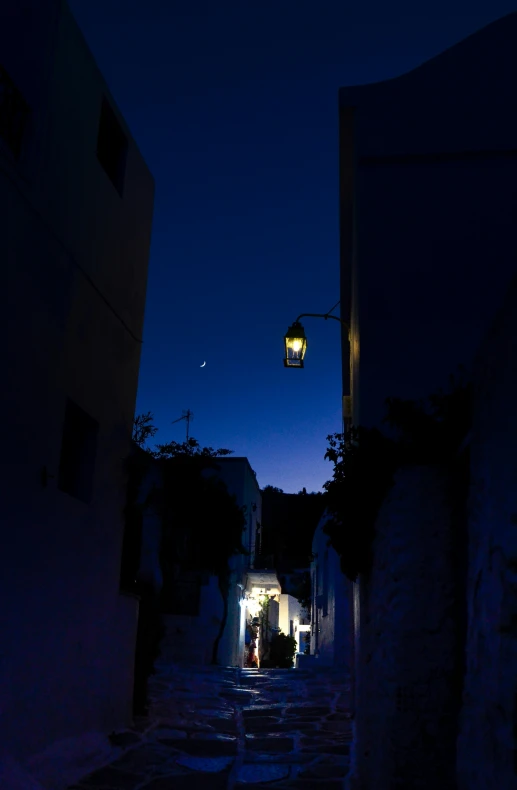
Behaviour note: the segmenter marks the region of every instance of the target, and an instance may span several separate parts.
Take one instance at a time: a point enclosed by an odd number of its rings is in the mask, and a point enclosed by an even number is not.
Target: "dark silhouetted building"
[[[15,0],[3,3],[0,13],[0,182],[4,291],[3,385],[0,399],[4,420],[2,441],[0,587],[2,603],[0,622],[0,748],[21,762],[66,739],[69,757],[86,733],[106,733],[130,723],[138,600],[119,589],[126,481],[123,461],[129,453],[140,360],[154,192],[153,179],[64,0]],[[56,789],[65,778],[48,780]]]

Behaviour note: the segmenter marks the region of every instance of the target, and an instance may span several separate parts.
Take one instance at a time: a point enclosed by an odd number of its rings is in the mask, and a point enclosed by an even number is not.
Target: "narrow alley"
[[[148,717],[137,719],[132,730],[113,735],[111,740],[121,753],[116,760],[83,778],[69,790],[195,790],[224,790],[238,788],[278,787],[283,788],[342,788],[348,768],[351,727],[349,716],[349,684],[343,672],[326,667],[318,669],[258,670],[159,664],[150,684],[150,708]]]

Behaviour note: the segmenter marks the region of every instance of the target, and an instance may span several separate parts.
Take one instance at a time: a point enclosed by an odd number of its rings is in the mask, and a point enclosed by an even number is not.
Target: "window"
[[[21,151],[23,138],[25,129],[29,115],[29,108],[18,89],[5,70],[0,65],[0,136],[7,145],[16,159],[19,159]]]
[[[123,131],[108,101],[104,98],[102,102],[99,125],[97,145],[97,157],[106,173],[121,196],[123,192],[128,143]]]
[[[99,424],[74,402],[68,398],[66,406],[59,469],[59,488],[64,492],[85,502],[89,502],[92,494],[93,481]]]

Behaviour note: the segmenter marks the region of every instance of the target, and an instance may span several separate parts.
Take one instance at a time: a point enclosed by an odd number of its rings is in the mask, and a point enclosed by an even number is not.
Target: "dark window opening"
[[[92,494],[93,481],[99,424],[69,398],[66,405],[59,470],[59,489],[84,502],[89,502]]]
[[[103,98],[101,109],[97,145],[97,157],[106,173],[122,197],[124,181],[128,144],[127,139],[117,119],[113,110],[107,100]]]
[[[30,111],[22,95],[3,67],[0,65],[0,136],[7,145],[16,159],[19,159],[21,153],[23,138]]]

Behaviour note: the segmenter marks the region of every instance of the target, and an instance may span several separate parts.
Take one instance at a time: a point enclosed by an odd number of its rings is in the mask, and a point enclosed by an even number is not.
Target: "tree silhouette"
[[[154,415],[150,412],[134,416],[133,429],[132,439],[139,447],[144,448],[148,440],[154,437],[158,430],[153,424]]]
[[[153,487],[145,503],[161,516],[160,564],[163,576],[162,602],[165,607],[174,595],[174,587],[178,569],[216,574],[223,601],[223,618],[213,648],[213,662],[217,663],[218,647],[227,622],[230,575],[230,557],[246,551],[241,542],[246,523],[244,512],[218,475],[216,458],[231,455],[234,451],[224,448],[202,447],[194,437],[182,442],[172,441],[149,448],[144,446],[147,440],[155,436],[157,430],[152,423],[153,414],[149,412],[135,417],[134,441],[146,451],[135,454],[135,462],[141,465],[135,477],[142,480],[150,465],[158,464],[160,484]]]

